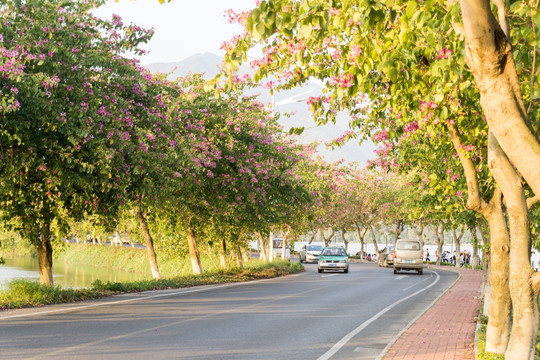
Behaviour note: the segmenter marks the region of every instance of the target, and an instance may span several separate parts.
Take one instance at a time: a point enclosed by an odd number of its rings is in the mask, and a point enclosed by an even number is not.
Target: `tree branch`
[[[480,195],[480,191],[479,186],[476,169],[471,158],[466,157],[462,150],[462,145],[461,138],[455,126],[450,124],[448,127],[448,131],[456,152],[457,152],[464,171],[467,182],[468,193],[467,206],[470,209],[482,213],[488,205],[482,198]]]
[[[527,199],[527,208],[530,210],[533,205],[540,201],[540,196],[538,195],[533,196],[535,197],[531,197]]]
[[[507,15],[507,9],[505,0],[492,0],[493,3],[497,6],[497,10],[498,22],[500,26],[507,38],[510,43],[511,43],[510,32],[508,20]]]

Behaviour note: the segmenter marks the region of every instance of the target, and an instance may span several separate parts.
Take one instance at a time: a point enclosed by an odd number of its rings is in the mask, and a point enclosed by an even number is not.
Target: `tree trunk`
[[[237,246],[236,257],[237,265],[239,268],[243,268],[243,257],[242,250],[240,246],[240,245]]]
[[[313,230],[312,233],[311,237],[309,238],[308,245],[312,244],[313,241],[316,235],[316,230]]]
[[[535,288],[532,280],[534,271],[530,265],[530,248],[531,242],[528,209],[521,178],[515,171],[505,155],[493,133],[490,128],[488,142],[488,160],[489,167],[497,183],[503,192],[508,216],[508,223],[510,230],[510,262],[509,266],[510,272],[509,286],[512,305],[512,328],[507,348],[505,352],[505,359],[510,360],[526,359],[534,360],[538,327],[538,288]],[[497,266],[493,262],[493,267]]]
[[[186,229],[187,240],[188,240],[189,253],[192,265],[193,274],[197,275],[202,273],[202,268],[200,259],[200,255],[198,250],[197,241],[194,229],[190,225]]]
[[[461,243],[460,242],[462,237],[464,233],[464,229],[461,225],[461,230],[459,235],[456,235],[455,226],[453,222],[451,226],[452,232],[452,237],[454,242],[456,254],[456,262],[455,266],[460,268],[461,264],[461,252],[460,247]]]
[[[290,226],[287,225],[287,230],[285,234],[284,233],[282,248],[281,258],[282,260],[286,260],[286,252],[288,241],[288,237],[291,231],[292,230]]]
[[[401,220],[397,220],[395,230],[394,243],[393,241],[394,248],[400,235],[404,229],[404,222]]]
[[[49,225],[48,223],[42,226],[42,232],[40,236],[39,241],[36,246],[36,251],[38,258],[39,269],[40,277],[40,283],[43,285],[52,286],[54,285],[52,268],[53,266],[53,251],[51,243],[51,237],[49,229]]]
[[[378,245],[376,239],[375,233],[373,228],[370,224],[369,227],[369,228],[371,235],[373,244],[374,244],[375,253],[378,254],[379,252]]]
[[[364,229],[363,234],[359,225],[356,225],[357,231],[358,236],[361,243],[360,258],[360,262],[363,262],[364,258],[364,238],[366,233],[368,229]]]
[[[268,262],[268,257],[266,245],[264,239],[264,238],[260,232],[256,233],[256,234],[258,238],[259,244],[260,259],[265,262]]]
[[[474,76],[480,95],[480,103],[486,117],[489,127],[500,146],[510,161],[525,179],[535,194],[540,194],[540,145],[535,135],[531,130],[530,123],[523,101],[519,81],[515,67],[506,16],[506,10],[504,6],[498,7],[499,21],[495,18],[491,8],[491,2],[486,0],[460,0],[463,20],[465,39],[465,58]]]
[[[476,226],[473,226],[471,230],[472,243],[473,247],[473,251],[471,265],[472,269],[476,269],[476,268],[479,264],[479,260],[478,245],[479,245]]]
[[[145,240],[146,247],[147,249],[147,253],[150,264],[153,279],[157,280],[161,278],[158,265],[157,258],[154,247],[153,240],[150,233],[147,223],[146,219],[140,207],[138,207],[136,211],[136,215],[139,221],[141,228],[143,237]]]
[[[441,260],[444,242],[444,226],[442,223],[438,225],[434,225],[434,229],[436,237],[437,244],[436,265],[440,265],[441,264]]]
[[[349,243],[346,238],[346,231],[343,227],[342,232],[342,234],[344,245],[345,250],[348,255],[348,243]]]
[[[511,305],[508,280],[509,268],[509,238],[506,221],[503,213],[501,200],[502,196],[500,189],[496,188],[489,204],[480,196],[480,191],[475,164],[463,153],[460,134],[453,125],[448,125],[449,134],[462,164],[467,181],[468,194],[467,207],[481,214],[488,222],[490,234],[490,249],[489,282],[491,286],[491,298],[489,302],[489,319],[486,334],[486,351],[501,354],[505,352],[508,343],[509,325]],[[488,165],[492,172],[497,170],[499,162],[504,162],[503,157],[497,155],[493,150],[488,141]],[[477,2],[475,0],[469,2]]]
[[[324,234],[322,227],[320,230],[320,233],[324,241],[325,245],[325,247],[329,246],[330,243],[335,233],[334,229],[333,228],[329,229],[331,230],[331,232],[328,237],[325,237]]]
[[[220,258],[220,268],[223,269],[227,269],[227,252],[226,241],[224,237],[221,237],[220,244],[219,254]]]
[[[424,241],[423,234],[425,226],[424,227],[424,222],[420,220],[419,223],[419,231],[417,233],[418,237],[419,235],[419,240],[421,243],[421,248],[425,247],[424,246]]]

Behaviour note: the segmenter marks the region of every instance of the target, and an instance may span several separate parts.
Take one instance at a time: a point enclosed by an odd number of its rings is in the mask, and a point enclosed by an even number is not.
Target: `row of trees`
[[[219,252],[222,266],[226,266],[227,253],[237,253],[247,242],[247,236],[258,236],[266,242],[270,231],[281,232],[287,237],[330,228],[339,231],[356,231],[363,236],[383,219],[404,218],[404,205],[412,197],[406,192],[407,184],[398,177],[358,170],[346,164],[329,164],[315,154],[312,146],[298,145],[277,123],[278,116],[254,99],[243,95],[243,88],[253,85],[248,78],[234,78],[234,86],[224,87],[195,75],[171,83],[160,75],[152,75],[122,54],[142,51],[137,48],[150,38],[151,33],[134,25],[125,25],[118,16],[109,21],[94,18],[89,12],[103,1],[67,1],[61,4],[47,0],[30,0],[24,2],[2,1],[0,5],[3,20],[0,32],[0,80],[0,170],[0,213],[5,224],[20,232],[35,248],[39,258],[41,283],[52,284],[53,249],[56,242],[72,233],[80,237],[105,237],[113,231],[127,232],[145,242],[154,278],[161,278],[154,243],[180,255],[189,253],[194,274],[203,272],[198,246],[203,241]]]
[[[178,229],[186,236],[194,272],[202,272],[197,237],[213,231],[217,238],[238,240],[248,233],[256,231],[267,232],[271,225],[283,223],[312,199],[297,171],[299,164],[310,160],[277,123],[277,118],[259,102],[243,95],[241,87],[224,89],[193,76],[172,83],[163,77],[151,75],[134,61],[124,58],[121,54],[135,52],[152,34],[133,25],[127,26],[116,16],[109,22],[95,18],[89,12],[103,1],[65,1],[31,0],[22,2],[2,1],[0,7],[3,21],[0,30],[0,80],[0,154],[1,160],[0,201],[3,220],[22,233],[35,247],[39,258],[41,283],[52,284],[52,242],[68,235],[71,225],[90,222],[92,228],[114,229],[121,218],[135,220],[148,250],[154,278],[160,277],[154,246],[153,230],[158,223],[171,236],[178,236]]]
[[[378,2],[303,0],[265,0],[250,12],[237,16],[247,31],[241,39],[236,38],[227,56],[229,70],[247,59],[246,52],[254,46],[263,43],[263,59],[252,63],[258,79],[271,75],[279,80],[281,89],[301,85],[313,77],[325,81],[327,93],[310,100],[311,109],[320,122],[334,121],[337,111],[349,110],[351,127],[360,138],[371,138],[381,145],[377,166],[411,175],[415,186],[429,188],[430,196],[425,197],[419,212],[421,218],[475,224],[477,216],[455,214],[465,205],[489,224],[491,268],[490,277],[493,293],[490,307],[486,350],[506,354],[507,359],[533,359],[538,327],[538,297],[540,283],[529,262],[531,239],[538,223],[533,206],[539,193],[540,144],[538,140],[537,112],[539,93],[537,57],[538,11],[536,2],[475,0],[451,1],[386,1]]]

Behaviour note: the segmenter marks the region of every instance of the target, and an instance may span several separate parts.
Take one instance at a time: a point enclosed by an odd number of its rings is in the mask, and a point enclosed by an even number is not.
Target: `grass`
[[[56,261],[61,261],[69,264],[88,265],[99,267],[110,268],[126,271],[147,274],[151,277],[151,274],[147,252],[145,248],[135,248],[119,246],[99,246],[88,244],[69,244],[55,255]],[[157,253],[160,274],[166,278],[188,275],[192,273],[192,269],[191,262],[188,257],[167,257]],[[206,255],[201,257],[201,263],[204,270],[211,271],[219,271],[219,259],[210,257]]]
[[[187,275],[157,280],[151,280],[121,283],[95,281],[90,288],[82,289],[65,289],[58,286],[49,287],[33,281],[23,280],[13,280],[8,286],[7,290],[0,292],[0,310],[39,306],[100,298],[116,294],[149,290],[171,289],[213,284],[231,283],[278,277],[303,271],[302,264],[279,260],[271,263],[265,263],[259,260],[253,260],[248,262],[244,268],[235,268],[228,271],[218,271],[206,272],[200,275]]]

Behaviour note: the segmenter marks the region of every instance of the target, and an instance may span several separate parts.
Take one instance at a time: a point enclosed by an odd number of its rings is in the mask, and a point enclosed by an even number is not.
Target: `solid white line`
[[[380,317],[385,313],[393,308],[397,305],[404,301],[421,293],[435,285],[440,279],[440,276],[435,272],[436,277],[435,281],[423,289],[419,290],[414,293],[399,300],[388,306],[370,318],[360,325],[355,329],[345,336],[329,350],[324,354],[317,360],[328,360],[342,348],[349,341],[369,325]]]
[[[328,277],[332,277],[337,275],[339,274],[329,274],[327,275],[321,275],[322,278]]]
[[[395,280],[399,280],[408,277],[405,275],[400,275],[394,278],[397,279]]]

